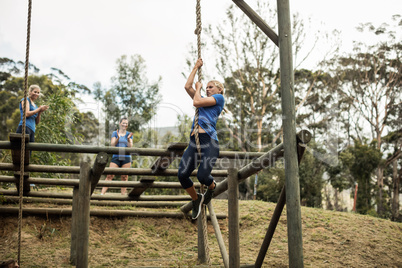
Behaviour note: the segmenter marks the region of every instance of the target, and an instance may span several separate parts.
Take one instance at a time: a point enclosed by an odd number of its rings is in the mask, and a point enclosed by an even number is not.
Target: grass
[[[304,263],[305,267],[402,267],[402,224],[362,215],[302,207],[303,245]],[[89,263],[91,267],[197,267],[197,224],[185,219],[135,218],[111,218],[91,217],[90,228]],[[21,264],[25,267],[74,267],[69,264],[71,217],[49,217],[29,216],[23,218],[22,225]],[[240,230],[241,264],[254,264],[275,206],[275,204],[259,201],[240,201]],[[288,254],[286,216],[286,209],[284,209],[266,257],[264,261],[264,267],[288,267]],[[0,222],[0,260],[16,258],[18,249],[18,216],[1,215]],[[208,224],[210,256],[213,266],[224,267],[212,225]],[[227,213],[227,200],[212,200],[216,213]],[[218,221],[228,250],[228,223],[227,219]],[[29,206],[46,206],[43,204],[32,204]]]

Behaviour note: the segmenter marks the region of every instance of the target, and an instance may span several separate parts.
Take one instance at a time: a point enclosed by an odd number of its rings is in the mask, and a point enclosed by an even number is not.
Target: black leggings
[[[29,141],[31,142],[34,142],[35,140],[35,132],[33,131],[28,127],[26,127],[25,130],[26,130],[25,133],[28,134],[29,134],[29,139],[30,137]],[[22,125],[19,125],[16,131],[16,133],[22,133]]]
[[[219,142],[213,139],[211,139],[209,135],[205,133],[199,133],[199,137],[201,148],[201,157],[200,161],[199,158],[194,135],[190,137],[190,141],[189,145],[183,155],[179,164],[178,177],[181,184],[184,189],[189,188],[193,186],[193,182],[190,178],[191,173],[198,167],[197,178],[201,184],[203,184],[207,186],[211,185],[213,181],[213,177],[211,176],[211,172],[216,161],[219,155]]]

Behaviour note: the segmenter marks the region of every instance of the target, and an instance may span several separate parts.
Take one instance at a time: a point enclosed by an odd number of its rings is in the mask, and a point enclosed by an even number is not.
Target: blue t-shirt
[[[35,114],[31,116],[27,117],[26,118],[26,126],[34,132],[35,132],[36,124],[36,119],[38,115],[38,113]],[[24,98],[22,98],[19,104],[20,114],[20,121],[19,126],[23,124],[23,110],[21,102],[23,102]],[[29,103],[29,111],[32,111],[38,108],[34,103],[33,105],[29,97],[27,99]]]
[[[128,138],[127,138],[130,133],[131,132],[126,132],[125,136],[120,137],[117,144],[114,146],[119,147],[128,147]],[[131,158],[131,155],[129,154],[125,154],[127,155],[113,155],[113,157],[124,158]],[[118,138],[117,130],[112,133],[112,138]],[[130,139],[132,140],[133,138],[131,135]]]
[[[215,94],[211,96],[214,97],[216,101],[216,104],[212,106],[206,107],[202,107],[198,108],[199,112],[199,117],[198,122],[202,129],[204,129],[207,134],[213,139],[218,140],[216,129],[216,124],[220,114],[223,109],[225,100],[224,99],[223,95],[219,94]],[[194,128],[194,119],[193,121],[192,127],[190,133],[192,133]]]

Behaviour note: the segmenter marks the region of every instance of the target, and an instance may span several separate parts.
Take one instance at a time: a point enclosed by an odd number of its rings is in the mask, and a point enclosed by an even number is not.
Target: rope
[[[209,266],[211,266],[211,262],[210,257],[208,244],[207,229],[207,220],[205,206],[202,206],[201,213],[200,218],[201,216],[203,238],[204,242],[205,253],[205,257]],[[197,43],[198,59],[202,58],[201,57],[201,32],[202,28],[201,23],[201,9],[200,0],[197,0],[196,5],[196,26],[195,33],[197,36]],[[199,117],[199,110],[200,109],[196,108],[194,120],[194,131],[196,144],[198,153],[201,159],[201,148],[199,139],[199,135],[198,131],[199,127],[198,121]],[[202,78],[202,69],[198,67],[198,82],[201,82]],[[201,185],[201,191],[204,192],[204,187]]]
[[[32,1],[33,0],[29,0],[28,9],[27,28],[26,51],[25,67],[24,90],[23,113],[22,135],[21,144],[21,151],[20,170],[19,193],[19,205],[18,228],[18,263],[21,264],[21,258],[20,260],[21,252],[21,239],[22,219],[22,215],[23,207],[22,209],[23,199],[23,188],[24,178],[25,142],[26,120],[26,111],[28,84],[28,78],[29,56],[30,34],[31,21]]]
[[[197,36],[197,41],[198,59],[202,58],[201,57],[201,32],[202,28],[201,23],[201,9],[200,0],[197,0],[196,7],[196,26],[195,33]],[[198,121],[199,117],[199,110],[200,109],[196,108],[194,120],[194,131],[196,144],[198,153],[200,158],[201,158],[201,148],[199,139],[199,135],[198,131],[199,127]],[[202,72],[201,68],[202,67],[198,68],[198,82],[201,82],[202,78]]]

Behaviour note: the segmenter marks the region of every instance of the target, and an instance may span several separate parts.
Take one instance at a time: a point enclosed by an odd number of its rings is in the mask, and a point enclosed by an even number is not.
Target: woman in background
[[[35,101],[39,98],[41,89],[38,85],[30,85],[29,91],[25,109],[26,111],[26,129],[25,133],[29,135],[30,142],[35,142],[35,135],[36,125],[39,124],[42,112],[46,111],[50,107],[47,105],[42,105],[39,107],[36,106]],[[22,133],[23,116],[23,112],[24,98],[22,98],[19,104],[21,119],[17,129],[15,133]]]
[[[133,133],[127,131],[128,123],[128,118],[121,118],[119,125],[119,129],[113,132],[111,140],[111,146],[122,147],[129,147],[129,148],[133,146],[133,139],[132,137]],[[113,155],[110,164],[110,168],[130,168],[132,161],[130,153],[123,155]],[[112,181],[115,175],[107,175],[105,181]],[[128,181],[128,175],[121,175],[121,181]],[[105,194],[108,188],[109,187],[103,187],[101,192],[101,196]],[[121,193],[123,196],[126,192],[126,188],[122,186]]]

